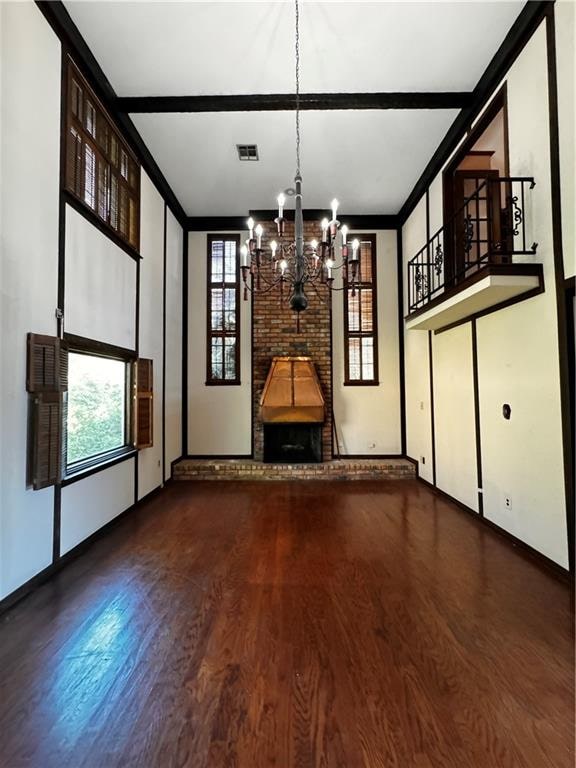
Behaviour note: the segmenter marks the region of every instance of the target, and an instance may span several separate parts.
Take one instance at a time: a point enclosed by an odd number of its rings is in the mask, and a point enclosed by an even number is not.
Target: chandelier
[[[288,295],[290,308],[297,313],[297,329],[300,330],[300,313],[309,306],[305,290],[307,284],[312,286],[320,297],[317,287],[320,283],[331,290],[343,290],[350,287],[354,296],[359,271],[360,245],[356,238],[348,245],[348,229],[346,225],[341,226],[337,218],[338,202],[335,198],[331,203],[332,219],[324,218],[320,225],[320,241],[313,239],[305,244],[302,205],[302,178],[300,164],[300,49],[299,26],[299,0],[295,0],[295,94],[296,116],[296,171],[293,188],[285,190],[286,194],[294,196],[295,203],[294,222],[294,238],[286,237],[286,219],[284,215],[286,196],[283,192],[277,198],[278,216],[275,220],[278,240],[271,240],[265,249],[262,244],[264,228],[250,217],[247,222],[250,237],[240,249],[240,261],[245,301],[249,291],[266,293],[277,289],[281,296]],[[344,284],[341,289],[333,286],[335,270],[342,270]],[[338,251],[342,258],[337,262]],[[262,268],[267,264],[266,275]]]

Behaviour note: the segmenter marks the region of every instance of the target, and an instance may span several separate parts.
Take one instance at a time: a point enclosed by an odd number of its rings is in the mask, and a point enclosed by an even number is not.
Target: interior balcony
[[[483,179],[453,215],[407,264],[408,308],[405,327],[410,330],[439,330],[515,302],[530,298],[544,290],[543,265],[536,261],[537,243],[530,238],[530,225],[533,220],[531,191],[535,185],[533,177],[500,177]]]

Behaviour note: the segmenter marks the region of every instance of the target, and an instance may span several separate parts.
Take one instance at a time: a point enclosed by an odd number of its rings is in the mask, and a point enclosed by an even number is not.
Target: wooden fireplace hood
[[[310,357],[286,357],[273,357],[260,402],[262,422],[267,423],[324,423],[324,399],[314,365]]]

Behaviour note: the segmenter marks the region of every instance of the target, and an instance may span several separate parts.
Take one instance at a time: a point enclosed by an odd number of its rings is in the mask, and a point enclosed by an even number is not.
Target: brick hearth
[[[313,464],[268,464],[247,459],[228,460],[208,459],[184,459],[174,465],[172,477],[176,480],[249,480],[255,481],[292,480],[383,480],[414,479],[416,475],[416,466],[406,459],[342,459]]]

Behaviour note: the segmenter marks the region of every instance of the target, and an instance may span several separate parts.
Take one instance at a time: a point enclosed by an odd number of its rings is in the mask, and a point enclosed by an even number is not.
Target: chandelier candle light
[[[284,193],[277,195],[278,216],[275,220],[278,238],[269,242],[269,249],[262,248],[263,227],[250,217],[247,222],[250,237],[240,249],[240,263],[244,288],[244,300],[247,300],[248,291],[268,292],[277,288],[282,298],[286,284],[289,294],[290,308],[297,313],[297,328],[300,332],[300,314],[308,305],[305,289],[306,284],[310,284],[316,289],[317,284],[322,284],[331,290],[343,290],[351,286],[353,296],[359,277],[360,244],[357,239],[353,239],[351,254],[347,243],[348,229],[345,225],[341,227],[337,217],[339,202],[335,199],[331,202],[332,219],[324,218],[321,223],[321,243],[314,239],[305,244],[302,205],[302,180],[300,164],[300,72],[299,19],[299,0],[295,0],[295,38],[296,170],[294,190],[285,190],[295,198],[294,239],[288,239],[285,234],[286,220],[284,213],[286,198]],[[333,288],[334,274],[335,269],[343,269],[344,284],[342,288]],[[271,280],[261,273],[263,259],[271,268]],[[337,264],[337,249],[341,255],[341,259]],[[250,286],[248,280],[249,274],[252,278]]]

